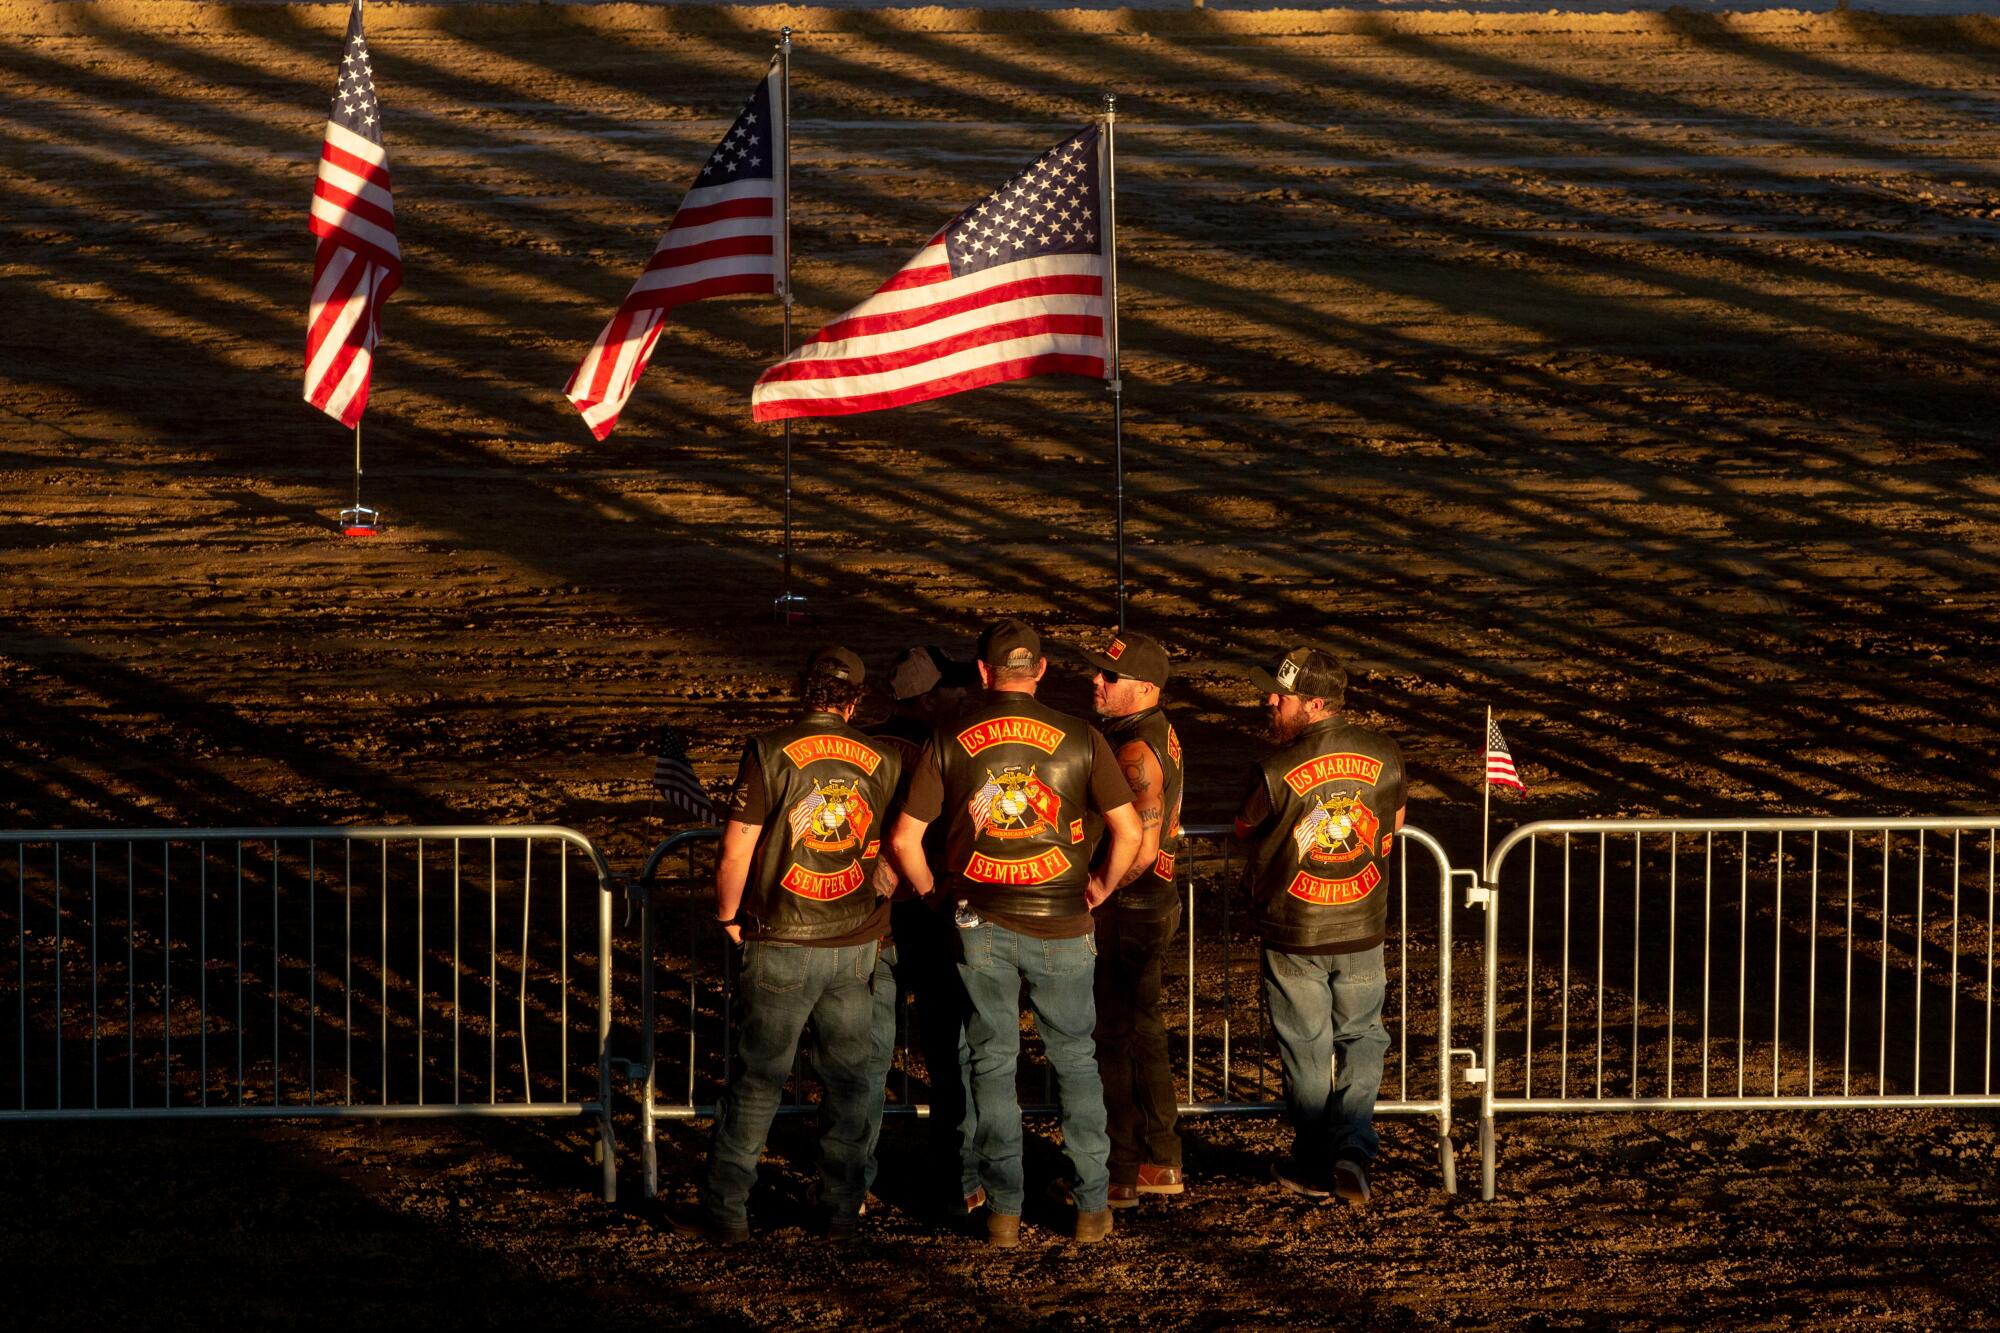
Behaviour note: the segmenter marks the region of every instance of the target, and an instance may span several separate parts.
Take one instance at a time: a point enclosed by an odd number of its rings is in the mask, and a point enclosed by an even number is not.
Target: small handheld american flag
[[[1486,779],[1489,784],[1509,787],[1525,792],[1525,787],[1519,778],[1511,755],[1497,723],[1489,715],[1486,742]]]
[[[684,813],[693,821],[705,824],[718,823],[715,806],[692,769],[682,737],[672,725],[662,725],[658,734],[656,761],[651,780],[653,785],[670,807]]]

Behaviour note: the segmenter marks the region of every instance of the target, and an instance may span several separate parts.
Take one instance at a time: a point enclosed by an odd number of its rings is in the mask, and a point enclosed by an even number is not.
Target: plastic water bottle
[[[969,929],[978,927],[984,924],[983,919],[976,911],[971,908],[967,899],[960,899],[957,903],[954,920],[959,929]]]

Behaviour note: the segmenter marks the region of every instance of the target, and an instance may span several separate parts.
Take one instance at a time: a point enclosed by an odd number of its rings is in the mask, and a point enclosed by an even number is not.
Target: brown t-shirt
[[[887,741],[897,748],[903,760],[903,768],[892,810],[898,812],[904,808],[908,785],[915,768],[917,757],[932,735],[933,728],[922,720],[902,714],[893,714],[882,722],[863,729],[871,739]],[[926,859],[933,868],[942,863],[944,852],[944,829],[934,824],[927,830],[924,842]],[[898,903],[916,901],[916,895],[908,880],[900,876],[891,901]],[[885,937],[885,944],[893,942],[893,936]]]
[[[1099,815],[1133,803],[1132,791],[1109,744],[1093,727],[1090,731],[1092,758],[1086,805],[1088,810]],[[944,791],[942,773],[934,747],[927,744],[909,774],[902,812],[928,824],[936,820],[943,811]],[[1072,938],[1090,934],[1095,926],[1089,911],[1068,917],[1018,917],[986,909],[982,915],[993,923],[1020,934],[1041,938]]]
[[[746,746],[739,764],[739,769],[731,788],[727,808],[727,819],[749,825],[761,826],[768,816],[768,797],[761,768],[751,747]]]

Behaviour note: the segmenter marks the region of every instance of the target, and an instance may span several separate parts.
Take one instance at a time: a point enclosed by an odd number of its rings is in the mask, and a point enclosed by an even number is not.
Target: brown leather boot
[[[1095,1212],[1078,1212],[1074,1234],[1074,1243],[1083,1244],[1098,1243],[1108,1238],[1113,1232],[1112,1212],[1108,1207]]]
[[[1020,1245],[1020,1218],[1016,1215],[1005,1215],[989,1212],[987,1216],[987,1242],[989,1247],[1002,1249],[1015,1248]]]

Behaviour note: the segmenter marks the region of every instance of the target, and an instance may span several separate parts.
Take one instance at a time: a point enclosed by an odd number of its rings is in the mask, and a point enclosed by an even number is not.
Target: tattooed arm
[[[1133,807],[1139,816],[1141,825],[1141,843],[1131,867],[1118,881],[1118,888],[1129,884],[1151,870],[1156,861],[1163,832],[1165,786],[1163,769],[1149,744],[1135,739],[1117,749],[1118,762],[1133,792]]]
[[[761,829],[760,825],[730,819],[724,827],[714,880],[716,917],[733,943],[742,943],[742,929],[735,922],[740,910]]]

